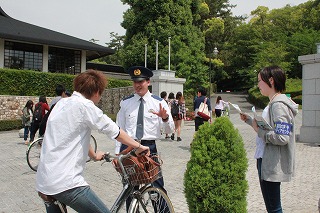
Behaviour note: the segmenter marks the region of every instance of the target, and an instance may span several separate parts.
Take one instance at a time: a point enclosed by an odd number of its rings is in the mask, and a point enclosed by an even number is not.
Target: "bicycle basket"
[[[122,159],[122,164],[126,174],[125,175],[122,170],[119,162],[118,159],[113,159],[112,163],[117,172],[118,172],[124,179],[127,174],[129,182],[133,185],[146,184],[151,183],[158,179],[158,178],[162,177],[161,171],[161,167],[162,161],[157,155],[152,155],[154,156],[140,156],[138,157],[132,156]]]

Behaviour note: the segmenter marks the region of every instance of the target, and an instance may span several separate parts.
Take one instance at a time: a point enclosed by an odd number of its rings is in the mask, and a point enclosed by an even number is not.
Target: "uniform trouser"
[[[152,183],[153,186],[159,188],[161,188],[167,195],[167,191],[164,188],[164,181],[163,176]],[[150,155],[159,153],[157,151],[156,145],[155,143],[145,144],[142,142],[141,144],[149,147],[150,149]],[[126,207],[128,211],[132,198],[130,196],[126,201]],[[122,144],[120,148],[120,152],[126,149],[127,147],[126,145]],[[135,190],[139,189],[139,186],[138,186],[134,188],[137,189]]]
[[[268,213],[282,213],[281,198],[280,188],[281,182],[274,182],[266,181],[261,178],[261,170],[262,158],[258,158],[260,159],[257,159],[257,167],[258,171],[259,179],[261,190],[264,200],[266,207]]]

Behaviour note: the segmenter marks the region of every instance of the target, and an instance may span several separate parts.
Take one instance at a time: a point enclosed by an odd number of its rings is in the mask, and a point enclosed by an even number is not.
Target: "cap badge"
[[[136,76],[141,75],[141,73],[140,69],[135,69],[133,72],[134,75]]]

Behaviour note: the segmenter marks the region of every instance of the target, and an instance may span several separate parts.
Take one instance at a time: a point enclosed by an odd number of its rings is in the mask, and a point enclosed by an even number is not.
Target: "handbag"
[[[197,113],[203,120],[208,121],[210,118],[210,113],[208,109],[208,105],[206,104],[207,98],[205,98],[204,102],[201,103],[199,107],[199,109]]]
[[[161,171],[162,160],[160,159],[158,155],[146,156],[148,155],[140,156],[132,156],[132,155],[128,157],[121,160],[125,171],[127,174],[129,180],[132,185],[146,184],[154,182],[156,180],[162,176]],[[119,164],[118,159],[114,159],[112,162],[115,169],[119,172],[121,176],[124,176],[123,172]],[[128,148],[124,150],[119,154],[126,154],[129,152],[133,149],[132,147],[128,147]]]

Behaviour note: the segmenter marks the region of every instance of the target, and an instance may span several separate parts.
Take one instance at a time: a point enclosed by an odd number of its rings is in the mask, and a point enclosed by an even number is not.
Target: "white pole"
[[[145,44],[145,67],[147,67],[147,44]]]
[[[170,70],[170,56],[171,48],[170,50],[171,46],[170,41],[171,37],[169,37],[168,40],[169,40],[168,43],[169,47],[169,51],[168,64],[168,70]]]
[[[158,70],[158,40],[156,40],[156,70]]]

